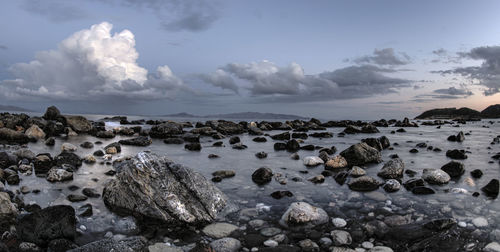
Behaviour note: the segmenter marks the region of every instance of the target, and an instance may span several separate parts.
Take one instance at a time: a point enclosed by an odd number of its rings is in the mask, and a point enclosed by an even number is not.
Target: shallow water
[[[352,192],[346,184],[340,185],[331,177],[327,177],[324,183],[316,185],[306,180],[311,177],[322,173],[323,167],[306,168],[301,159],[306,156],[318,155],[318,150],[313,151],[299,150],[300,160],[290,160],[291,153],[284,151],[274,151],[273,144],[277,142],[268,137],[268,141],[264,143],[256,143],[251,140],[256,136],[240,135],[242,143],[249,147],[244,150],[233,150],[228,142],[230,138],[222,139],[226,147],[211,147],[212,143],[216,141],[208,137],[201,137],[202,150],[198,152],[186,151],[183,145],[168,145],[157,139],[149,147],[122,146],[122,152],[112,158],[114,159],[146,150],[167,156],[177,163],[183,164],[201,173],[210,180],[212,171],[221,170],[236,170],[236,176],[215,184],[240,208],[254,208],[258,202],[270,206],[269,218],[277,220],[291,202],[304,201],[325,208],[329,213],[334,212],[345,215],[347,219],[366,215],[370,212],[377,212],[383,207],[391,206],[384,211],[392,211],[402,214],[410,213],[415,218],[422,217],[425,221],[442,217],[452,217],[470,224],[473,218],[480,216],[487,218],[489,225],[483,230],[487,234],[489,230],[499,228],[500,206],[499,200],[491,200],[484,196],[472,197],[472,192],[477,192],[492,179],[500,177],[500,165],[498,161],[491,163],[491,156],[500,151],[500,144],[489,145],[493,138],[500,134],[500,120],[492,124],[486,120],[478,122],[469,122],[459,127],[444,125],[439,129],[434,126],[421,126],[417,128],[406,128],[406,133],[389,134],[395,127],[379,127],[380,133],[348,135],[341,137],[336,136],[344,128],[328,128],[327,131],[334,133],[334,137],[321,139],[310,137],[300,145],[312,144],[327,147],[335,146],[339,152],[360,141],[364,138],[372,137],[387,136],[395,149],[382,151],[383,160],[388,162],[390,154],[398,154],[405,164],[405,168],[419,172],[414,178],[419,178],[424,168],[439,168],[451,160],[444,155],[447,149],[464,149],[468,151],[468,159],[461,161],[465,164],[466,172],[461,178],[443,186],[428,185],[437,192],[432,195],[414,195],[403,188],[395,193],[386,193],[381,187],[377,190],[382,194]],[[66,200],[66,196],[71,193],[81,193],[81,189],[85,187],[94,188],[102,192],[103,184],[112,177],[104,175],[112,166],[99,164],[99,157],[98,163],[90,165],[84,163],[74,175],[73,181],[54,183],[50,183],[34,174],[29,176],[21,175],[21,185],[26,185],[32,189],[41,189],[41,194],[28,193],[24,195],[25,203],[36,203],[43,207],[58,204],[71,204],[75,209],[90,202],[93,206],[94,215],[88,218],[80,218],[78,226],[83,225],[87,228],[77,242],[84,243],[103,236],[106,231],[113,230],[114,222],[120,218],[106,210],[101,198],[91,198],[81,203],[72,203]],[[109,144],[129,137],[116,136],[112,139],[101,139],[90,136],[83,135],[70,138],[66,140],[58,138],[55,146],[49,147],[44,145],[43,141],[28,144],[29,148],[37,154],[49,152],[54,156],[60,153],[62,143],[69,142],[79,147],[76,153],[82,158]],[[280,173],[288,178],[288,183],[284,186],[274,180],[266,185],[258,186],[252,182],[251,175],[256,169],[263,166],[268,166],[276,173]],[[475,186],[468,185],[464,181],[473,169],[481,169],[484,174],[482,178],[474,180]],[[419,148],[419,153],[413,154],[408,151],[421,142],[440,148],[442,152],[429,151],[425,148]],[[470,134],[463,143],[451,142],[446,140],[449,135],[455,135],[460,131]],[[290,198],[274,199],[269,195],[276,190],[289,190],[295,195]],[[380,163],[364,167],[368,174],[382,181],[376,174],[384,164]],[[84,141],[103,141],[102,145],[95,145],[93,149],[85,149],[78,146]],[[470,192],[466,194],[457,194],[446,191],[452,188],[463,188]],[[254,154],[261,151],[269,153],[266,159],[257,159]],[[80,186],[79,190],[72,192],[67,188],[71,185]],[[238,222],[237,216],[229,215],[227,221]],[[221,158],[209,159],[208,154],[217,154]],[[302,182],[291,181],[292,177],[302,177]],[[273,135],[284,131],[271,131],[266,133]],[[107,127],[115,127],[117,123],[107,123]],[[12,190],[18,189],[18,186],[6,186]],[[405,173],[403,182],[410,178]],[[306,175],[300,171],[308,171]]]

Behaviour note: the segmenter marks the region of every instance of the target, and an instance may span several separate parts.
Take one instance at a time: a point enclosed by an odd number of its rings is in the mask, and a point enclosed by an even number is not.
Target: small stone
[[[370,241],[366,241],[362,243],[361,246],[366,249],[372,249],[374,247],[373,243],[369,242]]]
[[[208,225],[203,228],[202,232],[206,235],[213,238],[218,239],[229,236],[232,232],[238,229],[238,227],[234,225],[227,223],[214,223],[209,225]]]
[[[334,226],[338,228],[342,228],[346,226],[347,224],[347,223],[344,219],[340,218],[332,218],[332,222]]]
[[[236,239],[228,237],[220,239],[211,242],[210,245],[215,251],[220,252],[238,252],[241,247],[241,242]]]
[[[282,232],[281,229],[272,227],[267,227],[269,228],[264,228],[260,230],[260,234],[266,237],[271,237],[281,233]]]
[[[303,162],[304,165],[307,166],[316,166],[324,163],[324,161],[320,158],[316,156],[306,156],[308,157],[304,157]]]
[[[77,150],[77,147],[75,145],[68,143],[63,143],[61,147],[61,150],[64,151],[73,152]]]
[[[270,239],[263,242],[264,246],[269,247],[277,247],[279,245],[277,241]]]
[[[492,242],[488,244],[487,244],[483,250],[485,252],[500,252],[500,244],[497,242]]]
[[[331,232],[331,236],[334,244],[337,246],[348,245],[352,243],[352,239],[350,234],[346,231],[342,230],[335,230]]]
[[[472,224],[473,222],[474,226],[479,227],[484,227],[488,226],[488,221],[483,217],[477,217],[472,220]]]

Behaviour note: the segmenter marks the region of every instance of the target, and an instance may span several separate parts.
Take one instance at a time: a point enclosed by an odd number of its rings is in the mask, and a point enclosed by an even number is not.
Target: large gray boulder
[[[404,165],[403,161],[399,158],[395,158],[397,159],[392,159],[385,163],[382,169],[381,170],[377,175],[385,179],[393,179],[402,178],[403,176],[404,169]]]
[[[200,225],[212,222],[220,211],[226,206],[227,198],[219,189],[199,173],[179,164],[174,163],[168,159],[149,152],[141,152],[132,158],[118,162],[114,166],[117,172],[116,178],[106,183],[102,197],[106,206],[111,210],[123,214],[130,214],[148,219],[156,220],[167,223]]]
[[[0,143],[15,144],[24,144],[29,142],[29,137],[27,136],[22,132],[17,131],[7,128],[0,128]]]
[[[138,236],[130,237],[121,240],[117,240],[112,238],[99,240],[71,250],[68,250],[68,252],[105,252],[116,251],[127,252],[142,251],[146,248],[147,241],[145,238]]]
[[[86,133],[92,130],[92,125],[85,117],[81,116],[71,115],[66,115],[68,116],[64,116],[66,120],[68,126],[70,126],[75,132],[80,133]]]
[[[305,202],[296,202],[291,204],[287,211],[283,215],[279,221],[280,225],[293,230],[297,230],[310,228],[327,223],[329,218],[326,212],[322,209],[311,205]]]
[[[153,126],[149,132],[149,135],[154,138],[165,138],[169,137],[173,135],[178,135],[183,133],[183,129],[182,124],[181,124],[174,122],[166,122],[161,124]]]
[[[349,148],[341,152],[340,155],[344,157],[347,161],[350,166],[358,166],[370,163],[381,163],[381,153],[376,149],[372,147],[365,143],[359,143],[349,147]]]

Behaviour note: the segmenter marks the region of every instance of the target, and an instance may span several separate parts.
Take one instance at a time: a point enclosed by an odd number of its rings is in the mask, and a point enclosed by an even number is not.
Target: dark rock
[[[399,181],[395,179],[389,179],[384,183],[383,188],[385,191],[390,193],[393,192],[399,191],[401,187],[401,185]]]
[[[293,193],[289,191],[276,191],[274,192],[270,194],[272,195],[269,195],[275,199],[280,199],[284,197],[293,197]]]
[[[45,141],[45,145],[50,146],[54,146],[55,144],[55,138],[51,137],[47,138]]]
[[[289,152],[297,152],[300,148],[300,146],[298,142],[294,139],[287,141],[286,146],[286,150]]]
[[[258,128],[253,126],[250,126],[248,129],[249,136],[250,135],[262,135],[264,134],[261,129]]]
[[[218,141],[214,143],[213,142],[212,146],[217,147],[223,147],[224,145],[222,141]]]
[[[461,130],[456,136],[454,135],[448,137],[447,139],[448,141],[459,142],[463,142],[465,139],[464,133]]]
[[[375,138],[366,138],[368,139],[364,139],[361,141],[372,147],[378,150],[379,151],[383,150],[383,147],[379,139]]]
[[[69,252],[99,252],[122,251],[144,251],[146,248],[147,242],[146,238],[135,236],[133,237],[129,237],[119,240],[110,238],[96,241],[68,251]]]
[[[231,170],[219,170],[214,172],[213,171],[212,176],[215,176],[223,178],[227,178],[234,177],[235,175],[235,171]]]
[[[8,128],[0,128],[0,143],[15,144],[25,144],[29,142],[30,141],[29,137],[24,134],[23,132],[19,132]]]
[[[15,165],[16,163],[16,161],[6,152],[0,152],[0,169],[4,169],[12,165]]]
[[[381,136],[379,139],[379,141],[382,145],[382,148],[385,149],[389,148],[390,147],[390,143],[389,139],[385,136]]]
[[[65,252],[72,249],[78,248],[78,246],[74,243],[71,241],[67,239],[61,239],[63,238],[59,239],[55,239],[49,242],[47,250],[47,252]]]
[[[151,144],[152,142],[151,138],[150,138],[146,136],[141,136],[139,137],[138,137],[130,139],[120,140],[119,143],[123,145],[142,146],[147,146]]]
[[[286,150],[286,143],[285,143],[277,142],[279,143],[275,143],[273,147],[275,151],[279,151]]]
[[[403,184],[406,189],[410,191],[414,188],[420,186],[424,186],[424,180],[422,179],[411,179],[403,183]]]
[[[87,196],[74,194],[69,194],[67,197],[68,200],[72,202],[79,202],[87,200],[88,198]]]
[[[252,181],[257,184],[260,185],[266,184],[270,182],[272,180],[273,174],[272,170],[270,168],[266,167],[262,167],[258,169],[252,174]]]
[[[457,225],[457,224],[456,220],[452,219],[435,219],[437,220],[433,220],[424,224],[424,227],[430,230],[438,232],[445,230],[447,230]]]
[[[241,143],[237,143],[231,146],[233,147],[231,148],[239,150],[241,150],[249,148],[245,145]]]
[[[367,145],[366,143],[358,143],[341,152],[340,155],[344,157],[347,161],[350,166],[355,166],[364,165],[370,163],[381,163],[381,156],[380,152],[376,149]]]
[[[93,215],[93,209],[91,204],[86,204],[78,208],[78,216],[85,217],[89,217]]]
[[[292,138],[299,139],[304,139],[304,140],[308,138],[308,135],[305,133],[299,133],[296,132],[292,133]]]
[[[101,157],[105,155],[105,154],[102,150],[98,150],[94,152],[93,155],[99,157]]]
[[[54,158],[54,161],[56,165],[61,166],[64,164],[68,164],[73,166],[76,168],[80,167],[82,165],[82,161],[80,157],[74,153],[72,152],[62,152]]]
[[[414,149],[412,149],[408,152],[413,153],[418,153],[419,151],[418,150],[413,148]]]
[[[448,163],[441,167],[441,170],[445,171],[450,177],[455,178],[459,177],[464,174],[465,171],[464,166],[462,163],[454,161],[452,161]]]
[[[94,144],[90,142],[87,141],[79,145],[83,148],[85,148],[89,149],[94,147]]]
[[[71,206],[63,205],[58,205],[45,208],[41,210],[20,217],[17,225],[16,226],[18,237],[23,241],[31,242],[41,246],[45,246],[52,240],[60,238],[65,238],[71,240],[75,239],[76,231],[76,222],[75,211]]]
[[[415,187],[411,190],[413,194],[421,195],[434,194],[435,192],[434,190],[428,187],[422,186],[419,186]]]
[[[152,153],[140,152],[132,159],[114,163],[114,167],[117,171],[116,177],[105,184],[102,197],[104,202],[109,209],[120,214],[139,216],[148,219],[155,220],[166,223],[199,225],[213,221],[226,204],[226,196],[216,187],[199,173],[179,164],[175,164],[165,157],[160,157]]]
[[[80,133],[86,133],[91,131],[92,129],[92,125],[85,117],[81,116],[64,116],[66,120],[68,126],[72,128],[75,132]]]
[[[426,148],[427,147],[427,143],[423,142],[416,144],[416,147],[421,148]]]
[[[362,133],[361,128],[351,125],[348,125],[343,131],[343,133],[347,134],[351,134]]]
[[[396,130],[396,132],[400,133],[404,133],[407,131],[403,128],[399,128],[401,129]]]
[[[110,144],[109,144],[103,148],[105,149],[105,150],[112,147],[116,148],[116,150],[119,154],[121,151],[121,144],[118,142],[114,142]]]
[[[254,142],[267,142],[267,139],[264,137],[256,137],[252,139]]]
[[[452,150],[448,150],[446,153],[446,156],[453,159],[467,159],[467,155],[466,155],[464,150],[461,150],[456,149]]]
[[[230,145],[238,143],[241,141],[239,137],[238,136],[234,136],[229,139],[229,144],[232,144]]]
[[[209,154],[208,157],[210,159],[220,158],[220,156],[215,154]]]
[[[188,142],[199,143],[200,141],[200,136],[199,134],[187,133],[182,136],[183,140]]]
[[[499,191],[500,186],[499,185],[499,180],[497,179],[492,179],[487,185],[481,188],[481,189],[486,195],[487,196],[493,198],[497,198]]]
[[[184,140],[180,138],[166,138],[168,139],[164,139],[163,142],[166,144],[183,144],[184,142]]]
[[[88,197],[93,198],[99,198],[101,195],[97,192],[98,191],[92,188],[85,188],[82,190],[82,194]]]
[[[379,183],[375,178],[367,176],[360,176],[362,177],[355,178],[351,180],[348,184],[348,185],[351,190],[358,191],[372,191],[378,189],[379,185]]]
[[[335,175],[334,179],[339,185],[343,185],[347,179],[349,175],[350,174],[346,171],[341,171],[339,172]]]
[[[157,125],[154,125],[149,132],[149,135],[154,138],[165,138],[169,137],[173,135],[178,135],[183,133],[183,129],[182,124],[177,123],[173,122],[168,122]]]
[[[184,147],[186,150],[195,151],[200,151],[201,149],[202,148],[200,143],[189,143],[184,146]]]
[[[311,137],[320,138],[332,138],[333,136],[333,134],[329,132],[316,132],[308,135]]]
[[[277,140],[290,140],[290,133],[288,132],[284,132],[276,135],[271,136],[272,139]]]
[[[36,174],[44,174],[48,172],[52,167],[54,164],[52,157],[47,153],[48,154],[43,153],[45,154],[38,154],[34,162],[34,169]]]
[[[58,108],[54,106],[51,106],[47,108],[45,114],[43,116],[44,119],[49,120],[57,120],[61,115],[61,114]]]
[[[110,139],[115,137],[115,133],[113,131],[109,130],[107,131],[99,131],[96,133],[96,137],[101,138]]]
[[[377,175],[385,179],[393,179],[402,178],[403,176],[404,168],[404,164],[402,160],[398,158],[394,159],[392,159],[385,163],[383,167],[380,172],[377,173]]]
[[[260,159],[266,158],[268,155],[266,152],[261,151],[261,152],[256,153],[255,156]]]
[[[315,146],[313,145],[303,145],[305,146],[300,146],[300,149],[309,151],[313,151],[315,150]]]
[[[483,173],[481,170],[477,169],[474,170],[470,172],[470,173],[473,178],[480,178],[482,177]]]

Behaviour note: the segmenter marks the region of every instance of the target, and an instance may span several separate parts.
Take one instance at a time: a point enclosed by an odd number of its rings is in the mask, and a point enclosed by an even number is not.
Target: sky
[[[183,112],[201,115],[252,111],[291,114],[328,119],[368,119],[414,117],[425,110],[438,107],[468,107],[479,110],[500,102],[500,14],[500,1],[336,1],[256,0],[252,1],[158,0],[0,0],[0,105],[16,105],[41,112],[49,105],[56,105],[65,113],[162,115]]]

